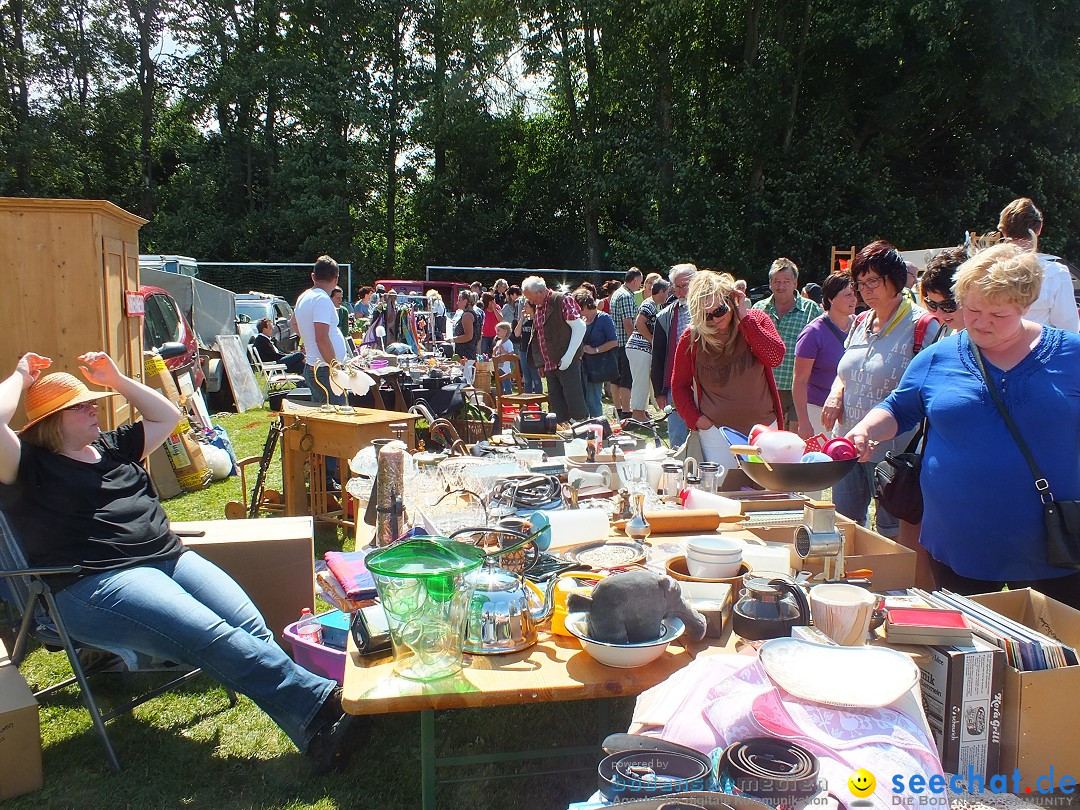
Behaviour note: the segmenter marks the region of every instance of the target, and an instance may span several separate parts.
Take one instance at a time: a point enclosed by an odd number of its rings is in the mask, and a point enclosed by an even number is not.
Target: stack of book
[[[970,646],[972,642],[972,628],[961,611],[953,609],[926,607],[888,608],[885,629],[888,642],[898,644],[938,645],[951,646]]]
[[[1040,671],[1078,665],[1077,650],[1056,639],[1032,629],[970,599],[946,590],[941,590],[930,593],[913,588],[910,593],[927,602],[930,606],[960,611],[968,621],[974,635],[1003,650],[1008,665],[1022,672]]]

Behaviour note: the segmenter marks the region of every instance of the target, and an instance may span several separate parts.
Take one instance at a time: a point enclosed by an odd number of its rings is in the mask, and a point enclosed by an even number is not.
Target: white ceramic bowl
[[[701,579],[724,579],[735,576],[738,572],[742,564],[741,556],[733,561],[717,561],[712,558],[700,558],[694,556],[694,552],[690,551],[686,556],[687,568],[691,576]]]
[[[678,618],[663,619],[663,633],[657,640],[632,644],[617,644],[592,640],[587,635],[588,629],[587,616],[586,612],[574,612],[567,615],[565,622],[566,629],[579,640],[586,653],[602,664],[617,668],[633,668],[643,666],[659,658],[666,650],[668,643],[680,637],[684,631],[684,623]]]
[[[745,545],[743,541],[735,538],[727,538],[720,535],[703,535],[688,538],[686,542],[687,549],[696,553],[700,556],[711,556],[722,557],[737,556],[741,558]]]

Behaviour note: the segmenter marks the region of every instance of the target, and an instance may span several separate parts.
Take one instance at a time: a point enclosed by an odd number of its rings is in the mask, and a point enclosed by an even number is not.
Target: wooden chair
[[[849,249],[839,249],[834,245],[831,249],[830,263],[829,268],[830,273],[841,271],[840,261],[842,260],[847,263],[846,269],[850,269],[850,265],[857,253],[857,249],[854,245]]]
[[[547,394],[524,393],[520,360],[517,354],[508,353],[498,355],[492,358],[495,370],[495,411],[501,420],[504,405],[516,406],[523,408],[533,404],[546,404],[548,400]],[[503,381],[511,381],[511,393],[503,393]],[[507,371],[503,372],[502,368],[504,364],[508,365]]]

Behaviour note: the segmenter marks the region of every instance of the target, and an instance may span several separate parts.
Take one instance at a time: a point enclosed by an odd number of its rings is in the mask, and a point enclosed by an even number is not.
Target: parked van
[[[179,255],[151,254],[140,254],[139,259],[140,269],[151,269],[193,277],[197,277],[199,272],[197,261],[193,258]]]

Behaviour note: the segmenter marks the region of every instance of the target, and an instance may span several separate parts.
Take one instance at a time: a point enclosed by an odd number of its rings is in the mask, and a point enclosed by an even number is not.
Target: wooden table
[[[389,425],[399,423],[406,426],[402,439],[411,447],[414,442],[414,422],[418,417],[413,414],[372,409],[356,408],[354,413],[348,414],[320,410],[319,406],[309,407],[290,402],[286,398],[280,418],[286,429],[283,436],[283,484],[286,516],[311,515],[315,520],[334,523],[355,529],[355,519],[349,517],[345,499],[350,497],[344,491],[338,495],[327,492],[325,469],[327,459],[338,458],[339,476],[348,477],[348,461],[360,450],[370,445],[373,439],[396,437]]]
[[[358,655],[350,637],[345,672],[343,706],[350,713],[364,715],[412,711],[420,712],[422,790],[424,810],[435,810],[437,768],[560,757],[587,757],[591,765],[601,753],[598,745],[469,756],[435,757],[435,710],[634,696],[665,680],[699,655],[733,651],[736,638],[727,629],[723,638],[685,646],[673,642],[662,656],[647,666],[631,669],[618,669],[601,665],[583,651],[576,639],[540,632],[540,641],[530,649],[517,653],[489,656],[465,655],[465,667],[456,676],[433,682],[412,681],[393,675],[393,658],[389,655],[370,661]]]

